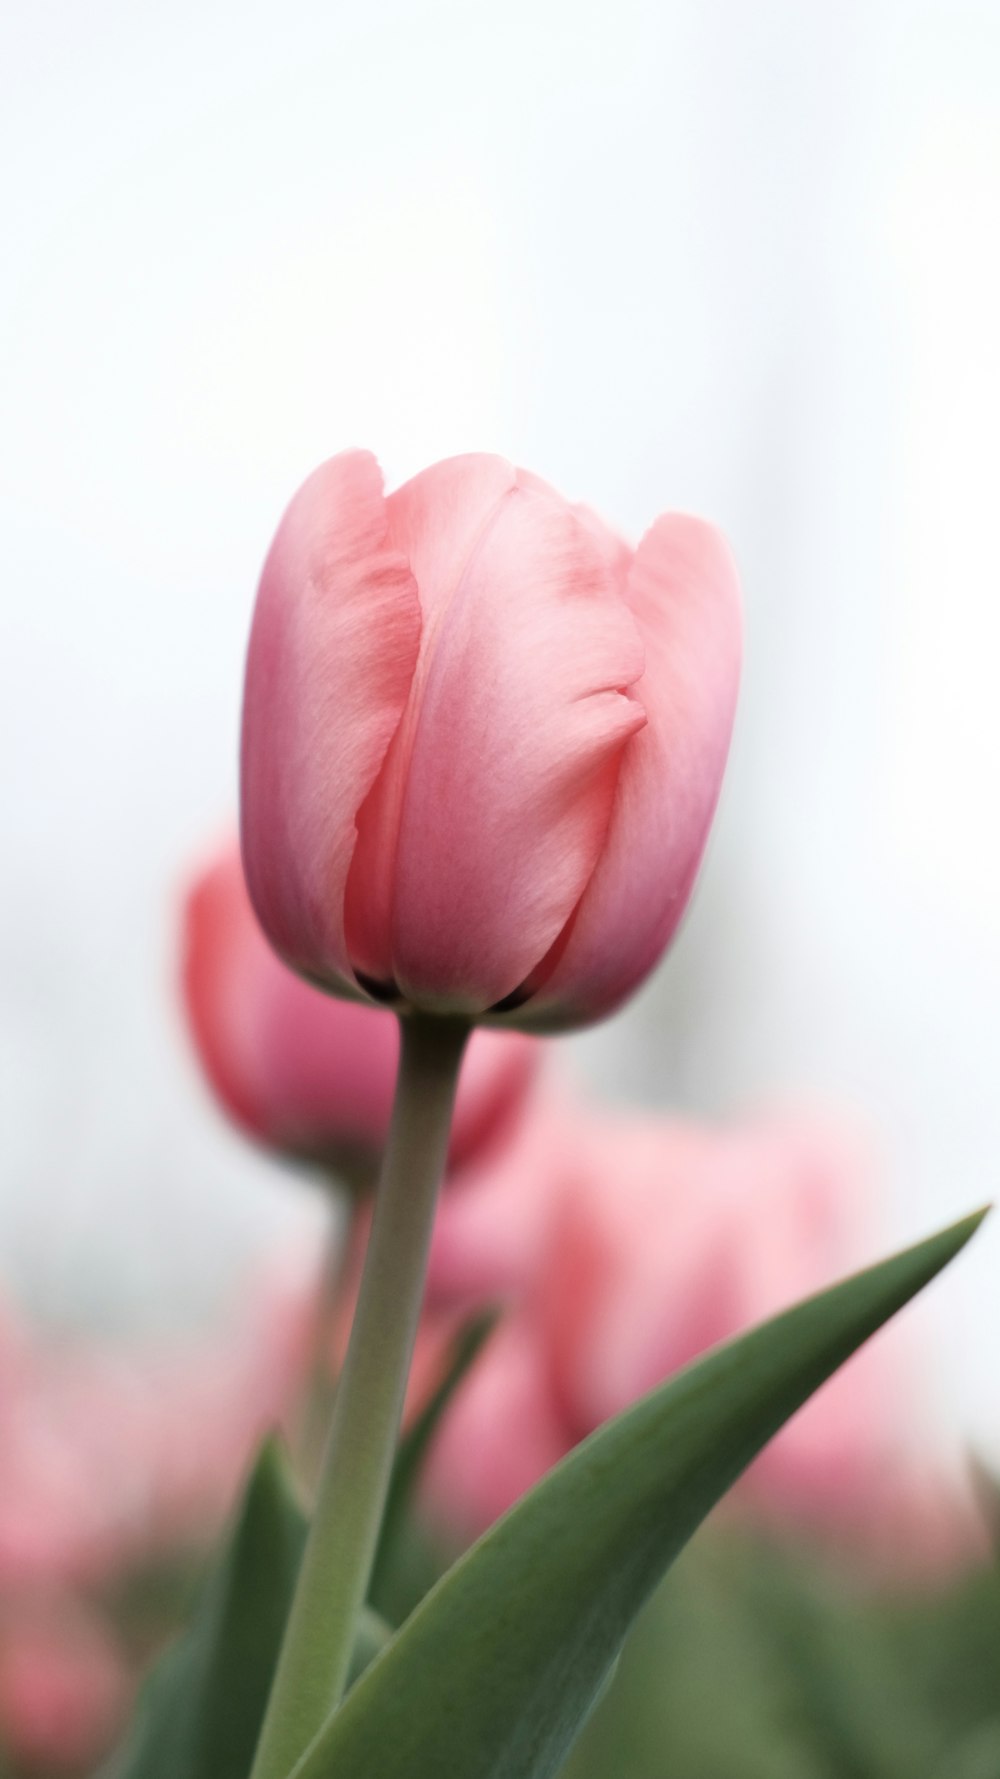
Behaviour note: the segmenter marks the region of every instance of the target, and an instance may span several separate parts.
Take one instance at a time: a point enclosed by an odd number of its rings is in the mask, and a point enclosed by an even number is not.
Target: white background
[[[1000,11],[992,3],[789,0],[508,0],[508,4],[171,4],[7,0],[0,51],[0,493],[2,868],[0,880],[0,1273],[8,1293],[48,1318],[120,1329],[212,1316],[265,1244],[311,1216],[310,1201],[221,1127],[184,1052],[175,1005],[171,921],[185,862],[233,809],[241,661],[258,565],[284,502],[316,460],[350,443],[374,447],[392,484],[438,456],[474,447],[504,451],[637,534],[667,505],[705,512],[728,531],[745,578],[749,658],[732,770],[700,895],[673,958],[630,1012],[577,1044],[580,1064],[618,1095],[728,1115],[763,1101],[814,1098],[859,1117],[881,1152],[892,1236],[914,1235],[996,1191],[1000,1150],[1000,904],[997,507],[1000,484]],[[1000,1450],[1000,1221],[919,1313],[939,1334],[946,1385],[969,1435]]]

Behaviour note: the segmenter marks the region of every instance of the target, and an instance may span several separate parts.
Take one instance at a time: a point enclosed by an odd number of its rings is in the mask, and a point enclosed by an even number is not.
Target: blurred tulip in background
[[[189,1025],[203,1069],[225,1111],[246,1133],[276,1151],[333,1170],[342,1182],[372,1183],[388,1130],[399,1049],[398,1020],[387,1010],[337,999],[308,983],[282,963],[262,933],[246,891],[236,840],[222,846],[193,877],[185,899],[182,920],[182,986]],[[514,1117],[541,1058],[538,1044],[520,1033],[477,1033],[464,1059],[450,1149],[450,1167],[456,1170],[502,1136],[506,1121]]]
[[[35,1597],[5,1599],[0,1615],[0,1744],[15,1761],[32,1771],[80,1773],[91,1770],[93,1762],[105,1754],[122,1725],[133,1688],[123,1658],[108,1624],[66,1595],[56,1594],[41,1600]]]
[[[448,1518],[479,1532],[580,1439],[709,1348],[770,1316],[863,1263],[878,1245],[875,1180],[858,1141],[827,1119],[779,1115],[727,1128],[583,1107],[568,1093],[527,1129],[500,1169],[443,1206],[432,1257],[431,1287],[444,1297],[483,1292],[508,1301],[508,1313],[455,1402],[431,1464],[430,1493]],[[966,1558],[979,1547],[978,1527],[953,1463],[936,1452],[936,1431],[921,1366],[904,1326],[884,1332],[843,1368],[768,1446],[733,1493],[736,1508],[788,1533],[817,1533],[885,1568],[922,1572]]]

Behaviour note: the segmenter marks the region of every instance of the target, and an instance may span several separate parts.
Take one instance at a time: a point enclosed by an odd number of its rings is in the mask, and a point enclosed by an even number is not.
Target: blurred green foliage
[[[637,1624],[612,1682],[563,1769],[565,1779],[808,1779],[1000,1779],[1000,1567],[987,1563],[951,1579],[872,1586],[858,1570],[805,1545],[794,1546],[727,1523],[724,1514],[710,1522],[682,1555]],[[411,1517],[400,1529],[382,1578],[383,1600],[397,1624],[443,1572],[448,1559]],[[131,1624],[159,1616],[166,1602],[190,1615],[190,1571],[173,1586],[158,1573],[148,1578],[155,1612],[143,1606],[144,1584],[125,1601]],[[0,1779],[14,1778],[0,1759]]]
[[[569,1779],[731,1779],[1000,1779],[1000,1573],[989,1565],[946,1583],[912,1583],[876,1589],[815,1552],[710,1526],[684,1554],[647,1609],[623,1655],[614,1684],[592,1718],[564,1770]]]

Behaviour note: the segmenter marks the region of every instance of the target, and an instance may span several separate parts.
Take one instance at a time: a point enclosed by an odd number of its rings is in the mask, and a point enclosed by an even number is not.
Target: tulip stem
[[[395,1102],[357,1306],[345,1362],[339,1379],[313,1520],[250,1779],[285,1779],[342,1696],[361,1608],[364,1604],[386,1502],[421,1303],[437,1195],[445,1164],[455,1092],[468,1028],[462,1021],[413,1015],[404,1019]]]
[[[309,1501],[315,1497],[336,1392],[335,1363],[335,1344],[344,1309],[344,1301],[351,1276],[363,1202],[357,1194],[351,1194],[342,1217],[333,1221],[327,1234],[321,1270],[317,1285],[308,1367],[297,1418],[297,1431],[294,1447],[297,1454],[299,1475]],[[329,1208],[332,1217],[336,1206],[332,1201]]]

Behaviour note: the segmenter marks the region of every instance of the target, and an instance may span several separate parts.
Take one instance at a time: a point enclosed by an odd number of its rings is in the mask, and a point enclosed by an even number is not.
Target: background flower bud
[[[282,963],[261,932],[246,891],[236,842],[225,845],[198,873],[187,892],[182,913],[182,985],[189,1026],[205,1072],[223,1107],[245,1132],[275,1149],[349,1172],[372,1173],[385,1141],[393,1098],[399,1039],[397,1019],[387,1010],[338,1000],[305,982]],[[459,1168],[500,1134],[507,1120],[514,1116],[539,1062],[539,1045],[521,1034],[480,1032],[470,1044],[463,1065],[450,1154],[452,1168]]]
[[[668,943],[686,904],[718,795],[733,720],[741,646],[739,598],[733,564],[719,535],[702,522],[672,514],[658,519],[634,552],[585,509],[571,505],[537,478],[489,455],[459,457],[432,466],[386,498],[373,456],[351,451],[328,461],[303,485],[281,523],[263,571],[248,654],[242,742],[242,840],[249,889],[265,931],[291,965],[336,991],[544,1029],[572,1026],[607,1014],[641,981]]]

